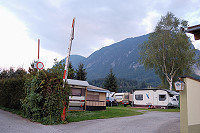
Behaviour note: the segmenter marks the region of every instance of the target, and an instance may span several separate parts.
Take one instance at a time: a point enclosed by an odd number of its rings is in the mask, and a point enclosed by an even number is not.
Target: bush
[[[63,88],[63,82],[62,77],[50,71],[43,70],[33,75],[30,76],[25,83],[26,92],[26,96],[22,101],[22,105],[24,113],[25,116],[35,121],[39,121],[45,124],[52,124],[59,123],[61,120],[61,116],[63,111],[64,105],[68,108],[69,99],[70,89],[67,84],[66,86],[65,84],[65,88]]]
[[[3,70],[0,74],[0,106],[1,106],[13,109],[19,109],[21,108],[20,99],[22,99],[23,98],[25,93],[24,92],[24,85],[26,72],[22,69],[20,68],[16,71],[12,70],[14,69],[7,70]]]

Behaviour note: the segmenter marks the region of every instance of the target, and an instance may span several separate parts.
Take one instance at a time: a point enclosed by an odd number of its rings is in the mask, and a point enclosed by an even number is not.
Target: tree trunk
[[[173,83],[173,79],[172,75],[169,82],[168,80],[169,86],[169,90],[173,91],[172,90],[173,85],[172,87],[173,84],[171,83]]]
[[[170,85],[169,90],[173,91],[172,90],[172,82],[169,82],[169,87]]]

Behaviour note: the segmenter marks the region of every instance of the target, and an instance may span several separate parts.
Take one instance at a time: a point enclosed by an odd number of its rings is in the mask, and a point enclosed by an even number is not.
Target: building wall
[[[199,133],[200,131],[200,82],[196,80],[189,78],[185,78],[184,80],[185,84],[184,89],[180,94],[180,104],[181,102],[180,111],[180,127],[181,133]]]
[[[197,81],[192,79],[187,78],[187,80],[186,78],[188,84],[187,85],[188,90],[187,93],[187,97],[188,101],[187,99],[188,111],[188,129],[189,133],[190,131],[195,133],[195,132],[197,133],[197,131],[194,131],[198,129],[198,133],[200,132],[200,82]]]
[[[184,80],[185,84],[184,89],[184,91],[181,91],[180,94],[180,133],[188,133],[188,115],[187,111],[188,113],[187,108],[187,85],[186,87],[187,82],[185,78]]]

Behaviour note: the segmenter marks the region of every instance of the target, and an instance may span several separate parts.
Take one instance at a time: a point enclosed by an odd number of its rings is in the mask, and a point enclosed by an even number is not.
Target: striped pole
[[[40,46],[40,39],[38,39],[38,60],[39,62],[39,58]]]
[[[72,26],[71,35],[70,42],[69,43],[67,55],[66,59],[64,72],[63,77],[63,88],[66,87],[64,86],[67,81],[68,71],[69,66],[70,52],[71,54],[72,41],[74,38],[74,30],[75,22],[75,18],[73,18]],[[62,121],[66,120],[65,119],[66,106],[64,104],[63,112],[61,118]]]
[[[74,38],[74,29],[75,23],[75,19],[74,17],[72,24],[71,36],[68,48],[68,51],[66,59],[64,72],[63,79],[63,83],[67,82],[68,71],[69,65],[70,55],[71,51],[72,41]]]

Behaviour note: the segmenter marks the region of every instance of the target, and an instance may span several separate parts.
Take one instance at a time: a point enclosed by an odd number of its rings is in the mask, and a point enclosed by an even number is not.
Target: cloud
[[[71,25],[73,17],[76,17],[75,34],[75,38],[73,41],[72,50],[72,54],[78,54],[86,57],[90,55],[94,50],[106,45],[103,44],[104,40],[108,39],[112,39],[116,42],[120,41],[128,37],[134,37],[149,33],[153,31],[154,27],[159,19],[161,15],[163,16],[169,11],[173,12],[176,16],[182,19],[189,20],[189,24],[192,25],[195,23],[199,23],[199,12],[200,8],[198,0],[175,0],[177,1],[167,0],[152,1],[144,0],[137,1],[129,0],[124,1],[116,0],[101,0],[97,1],[85,0],[43,0],[45,1],[37,0],[22,0],[18,1],[14,0],[7,1],[3,1],[2,4],[5,7],[16,16],[19,20],[23,22],[27,28],[27,33],[30,39],[34,40],[41,39],[43,43],[43,48],[52,51],[66,57],[66,52],[69,42],[70,35],[71,29]]]
[[[0,22],[0,37],[1,35],[0,42],[1,46],[0,59],[0,68],[7,69],[10,67],[22,67],[26,69],[27,70],[31,63],[35,60],[37,60],[37,40],[34,40],[29,37],[28,34],[29,29],[17,18],[7,10],[3,7],[0,6],[0,17],[3,18]],[[61,59],[64,57],[54,52],[41,48],[41,52],[40,53],[41,57],[41,61],[44,61],[46,69],[52,66],[53,64],[53,58],[57,58]],[[43,42],[41,41],[41,46]]]
[[[154,29],[156,25],[159,20],[161,15],[156,11],[152,11],[148,12],[148,13],[146,17],[142,19],[142,24],[145,29],[146,33],[146,34],[152,32]]]

